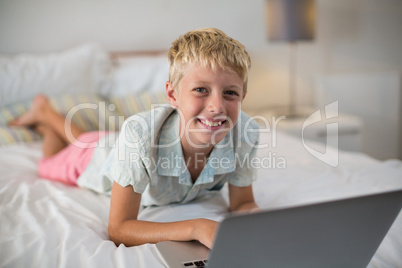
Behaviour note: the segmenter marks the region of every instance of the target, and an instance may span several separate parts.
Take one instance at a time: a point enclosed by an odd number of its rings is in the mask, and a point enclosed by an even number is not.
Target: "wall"
[[[249,2],[238,0],[222,0],[218,1],[210,0],[203,1],[185,0],[172,0],[168,1],[160,0],[59,0],[1,0],[0,5],[0,30],[2,37],[0,48],[1,52],[11,53],[23,51],[36,52],[45,52],[50,50],[66,48],[84,41],[95,41],[101,43],[109,50],[167,49],[172,41],[179,35],[191,29],[212,26],[220,28],[251,46],[257,44],[264,43],[264,36],[259,36],[254,33],[264,33],[262,5],[264,1],[256,0]]]
[[[37,52],[45,52],[65,49],[84,42],[91,41],[100,43],[107,49],[112,51],[133,50],[167,49],[177,36],[191,29],[203,27],[217,27],[245,44],[252,55],[254,67],[250,79],[250,91],[244,104],[245,108],[260,108],[287,104],[289,59],[288,46],[282,43],[269,43],[266,36],[264,0],[206,0],[202,1],[188,0],[49,0],[1,0],[0,5],[0,53]],[[313,42],[299,43],[297,62],[297,100],[300,105],[312,105],[314,101],[314,79],[317,75],[343,72],[382,71],[402,71],[402,54],[400,50],[402,42],[402,0],[316,0],[318,9],[317,39]]]
[[[167,49],[177,36],[191,29],[203,27],[217,27],[244,43],[253,55],[256,86],[258,94],[249,94],[254,107],[262,107],[268,104],[285,104],[287,99],[289,61],[288,46],[283,43],[268,43],[265,31],[265,0],[207,0],[203,1],[187,0],[151,0],[145,1],[133,0],[1,0],[0,5],[0,53],[37,52],[45,52],[64,49],[88,41],[96,41],[109,50]],[[312,104],[313,77],[320,73],[372,70],[402,70],[402,54],[399,47],[402,42],[402,0],[316,0],[318,8],[317,39],[313,42],[299,43],[297,63],[298,80],[297,82],[299,104]]]

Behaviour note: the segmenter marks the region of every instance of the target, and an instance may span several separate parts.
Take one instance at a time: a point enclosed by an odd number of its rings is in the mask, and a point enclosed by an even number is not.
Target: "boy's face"
[[[181,81],[181,87],[179,91],[175,91],[171,83],[167,81],[166,88],[170,104],[177,108],[181,117],[180,122],[180,129],[182,137],[182,141],[183,149],[188,146],[195,148],[210,148],[221,141],[224,137],[233,127],[236,123],[241,109],[241,103],[244,98],[243,89],[243,81],[239,75],[234,72],[230,72],[219,69],[216,71],[195,64],[188,67]]]

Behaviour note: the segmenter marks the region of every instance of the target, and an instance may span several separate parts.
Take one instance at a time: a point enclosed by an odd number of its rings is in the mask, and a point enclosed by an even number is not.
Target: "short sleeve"
[[[255,164],[258,160],[256,155],[259,142],[259,125],[255,120],[244,114],[241,119],[243,124],[235,136],[235,140],[239,134],[241,135],[239,139],[241,144],[235,144],[235,169],[234,173],[230,175],[229,183],[235,186],[241,187],[245,187],[251,185],[256,179],[256,173]]]
[[[144,162],[144,156],[150,151],[146,149],[149,147],[148,130],[148,123],[140,116],[135,115],[126,120],[123,125],[117,141],[115,150],[112,151],[107,160],[106,165],[110,167],[109,175],[111,179],[118,183],[120,185],[124,187],[131,185],[133,186],[135,192],[142,194],[149,182],[149,177]]]

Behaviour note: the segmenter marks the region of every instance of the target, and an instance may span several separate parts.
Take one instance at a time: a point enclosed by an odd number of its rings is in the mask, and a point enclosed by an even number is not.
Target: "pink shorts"
[[[107,132],[101,131],[94,131],[81,134],[75,143],[70,144],[65,148],[56,154],[50,157],[44,157],[39,161],[38,172],[40,177],[52,180],[59,181],[69,184],[76,185],[77,180],[80,175],[86,168],[90,161],[98,141],[107,134]]]

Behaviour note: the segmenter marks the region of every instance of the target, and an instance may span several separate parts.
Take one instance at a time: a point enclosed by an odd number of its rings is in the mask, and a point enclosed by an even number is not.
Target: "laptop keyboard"
[[[185,268],[190,267],[190,268],[193,267],[205,267],[206,263],[207,265],[207,260],[198,260],[196,261],[184,262],[183,264]]]

